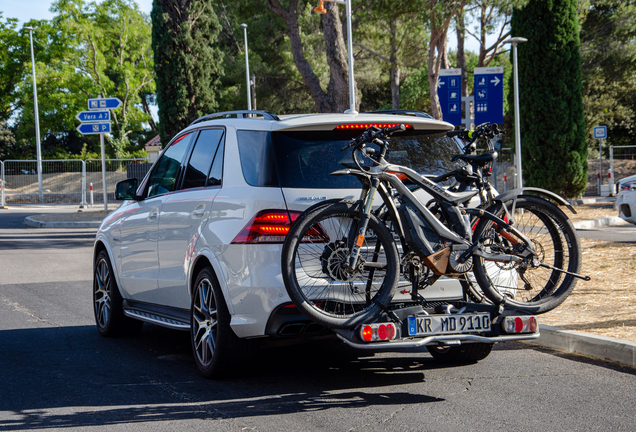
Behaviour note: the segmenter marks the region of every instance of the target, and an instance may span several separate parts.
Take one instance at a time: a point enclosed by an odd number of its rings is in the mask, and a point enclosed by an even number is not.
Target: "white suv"
[[[143,180],[129,179],[117,184],[116,195],[125,202],[104,220],[97,234],[94,250],[94,309],[98,330],[105,336],[139,332],[144,321],[175,329],[190,331],[195,362],[205,377],[219,376],[232,367],[253,338],[290,338],[323,336],[332,332],[311,322],[298,312],[290,301],[281,277],[281,255],[282,243],[292,221],[304,210],[319,201],[334,198],[358,198],[360,184],[354,176],[329,176],[351,161],[351,152],[341,152],[351,139],[371,125],[409,124],[409,130],[392,138],[389,159],[396,163],[407,164],[420,172],[435,174],[451,169],[451,157],[461,151],[458,142],[444,135],[452,126],[422,113],[407,115],[403,113],[327,114],[277,116],[267,112],[237,112],[207,115],[197,120],[173,138]],[[443,279],[420,293],[429,301],[462,300],[463,294],[459,281],[452,279]],[[398,292],[395,302],[409,297]]]

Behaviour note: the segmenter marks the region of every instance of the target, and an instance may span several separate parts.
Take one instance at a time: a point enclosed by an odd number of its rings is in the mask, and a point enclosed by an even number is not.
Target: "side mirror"
[[[115,200],[127,200],[134,199],[136,191],[138,187],[138,180],[135,178],[130,178],[117,183],[115,189]]]

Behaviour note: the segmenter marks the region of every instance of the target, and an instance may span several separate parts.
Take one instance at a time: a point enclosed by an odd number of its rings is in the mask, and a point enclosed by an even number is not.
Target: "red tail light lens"
[[[274,210],[265,210],[256,214],[231,243],[234,244],[257,244],[261,243],[278,244],[283,243],[293,221],[295,221],[302,212],[296,211]],[[309,230],[303,240],[303,242],[328,242],[328,237],[320,225],[316,225]]]
[[[370,324],[361,326],[359,330],[360,336],[361,339],[366,342],[389,341],[395,339],[397,334],[395,324],[393,323],[384,323],[380,324]]]
[[[519,333],[536,333],[538,329],[538,322],[535,316],[508,316],[503,319],[502,323],[502,327],[505,332],[510,334]]]

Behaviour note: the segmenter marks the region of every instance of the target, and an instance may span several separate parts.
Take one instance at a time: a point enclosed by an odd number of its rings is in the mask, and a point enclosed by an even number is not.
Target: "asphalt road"
[[[626,224],[624,225],[609,226],[596,229],[581,229],[577,230],[577,234],[581,237],[585,238],[623,243],[631,243],[636,244],[636,225],[632,224]]]
[[[146,324],[139,338],[105,339],[94,329],[91,299],[91,248],[94,230],[38,229],[13,225],[11,212],[0,213],[0,431],[41,429],[138,431],[147,430],[264,431],[369,431],[574,430],[634,430],[636,370],[522,344],[499,344],[489,357],[476,365],[448,368],[435,362],[423,349],[372,354],[329,343],[260,350],[241,377],[219,381],[206,381],[197,374],[186,334]]]

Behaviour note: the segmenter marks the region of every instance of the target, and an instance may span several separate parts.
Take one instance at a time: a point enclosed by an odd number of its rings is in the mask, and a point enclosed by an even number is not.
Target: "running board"
[[[130,309],[124,308],[124,314],[125,316],[161,326],[177,330],[190,330],[190,324],[187,322],[151,313],[137,309]]]

